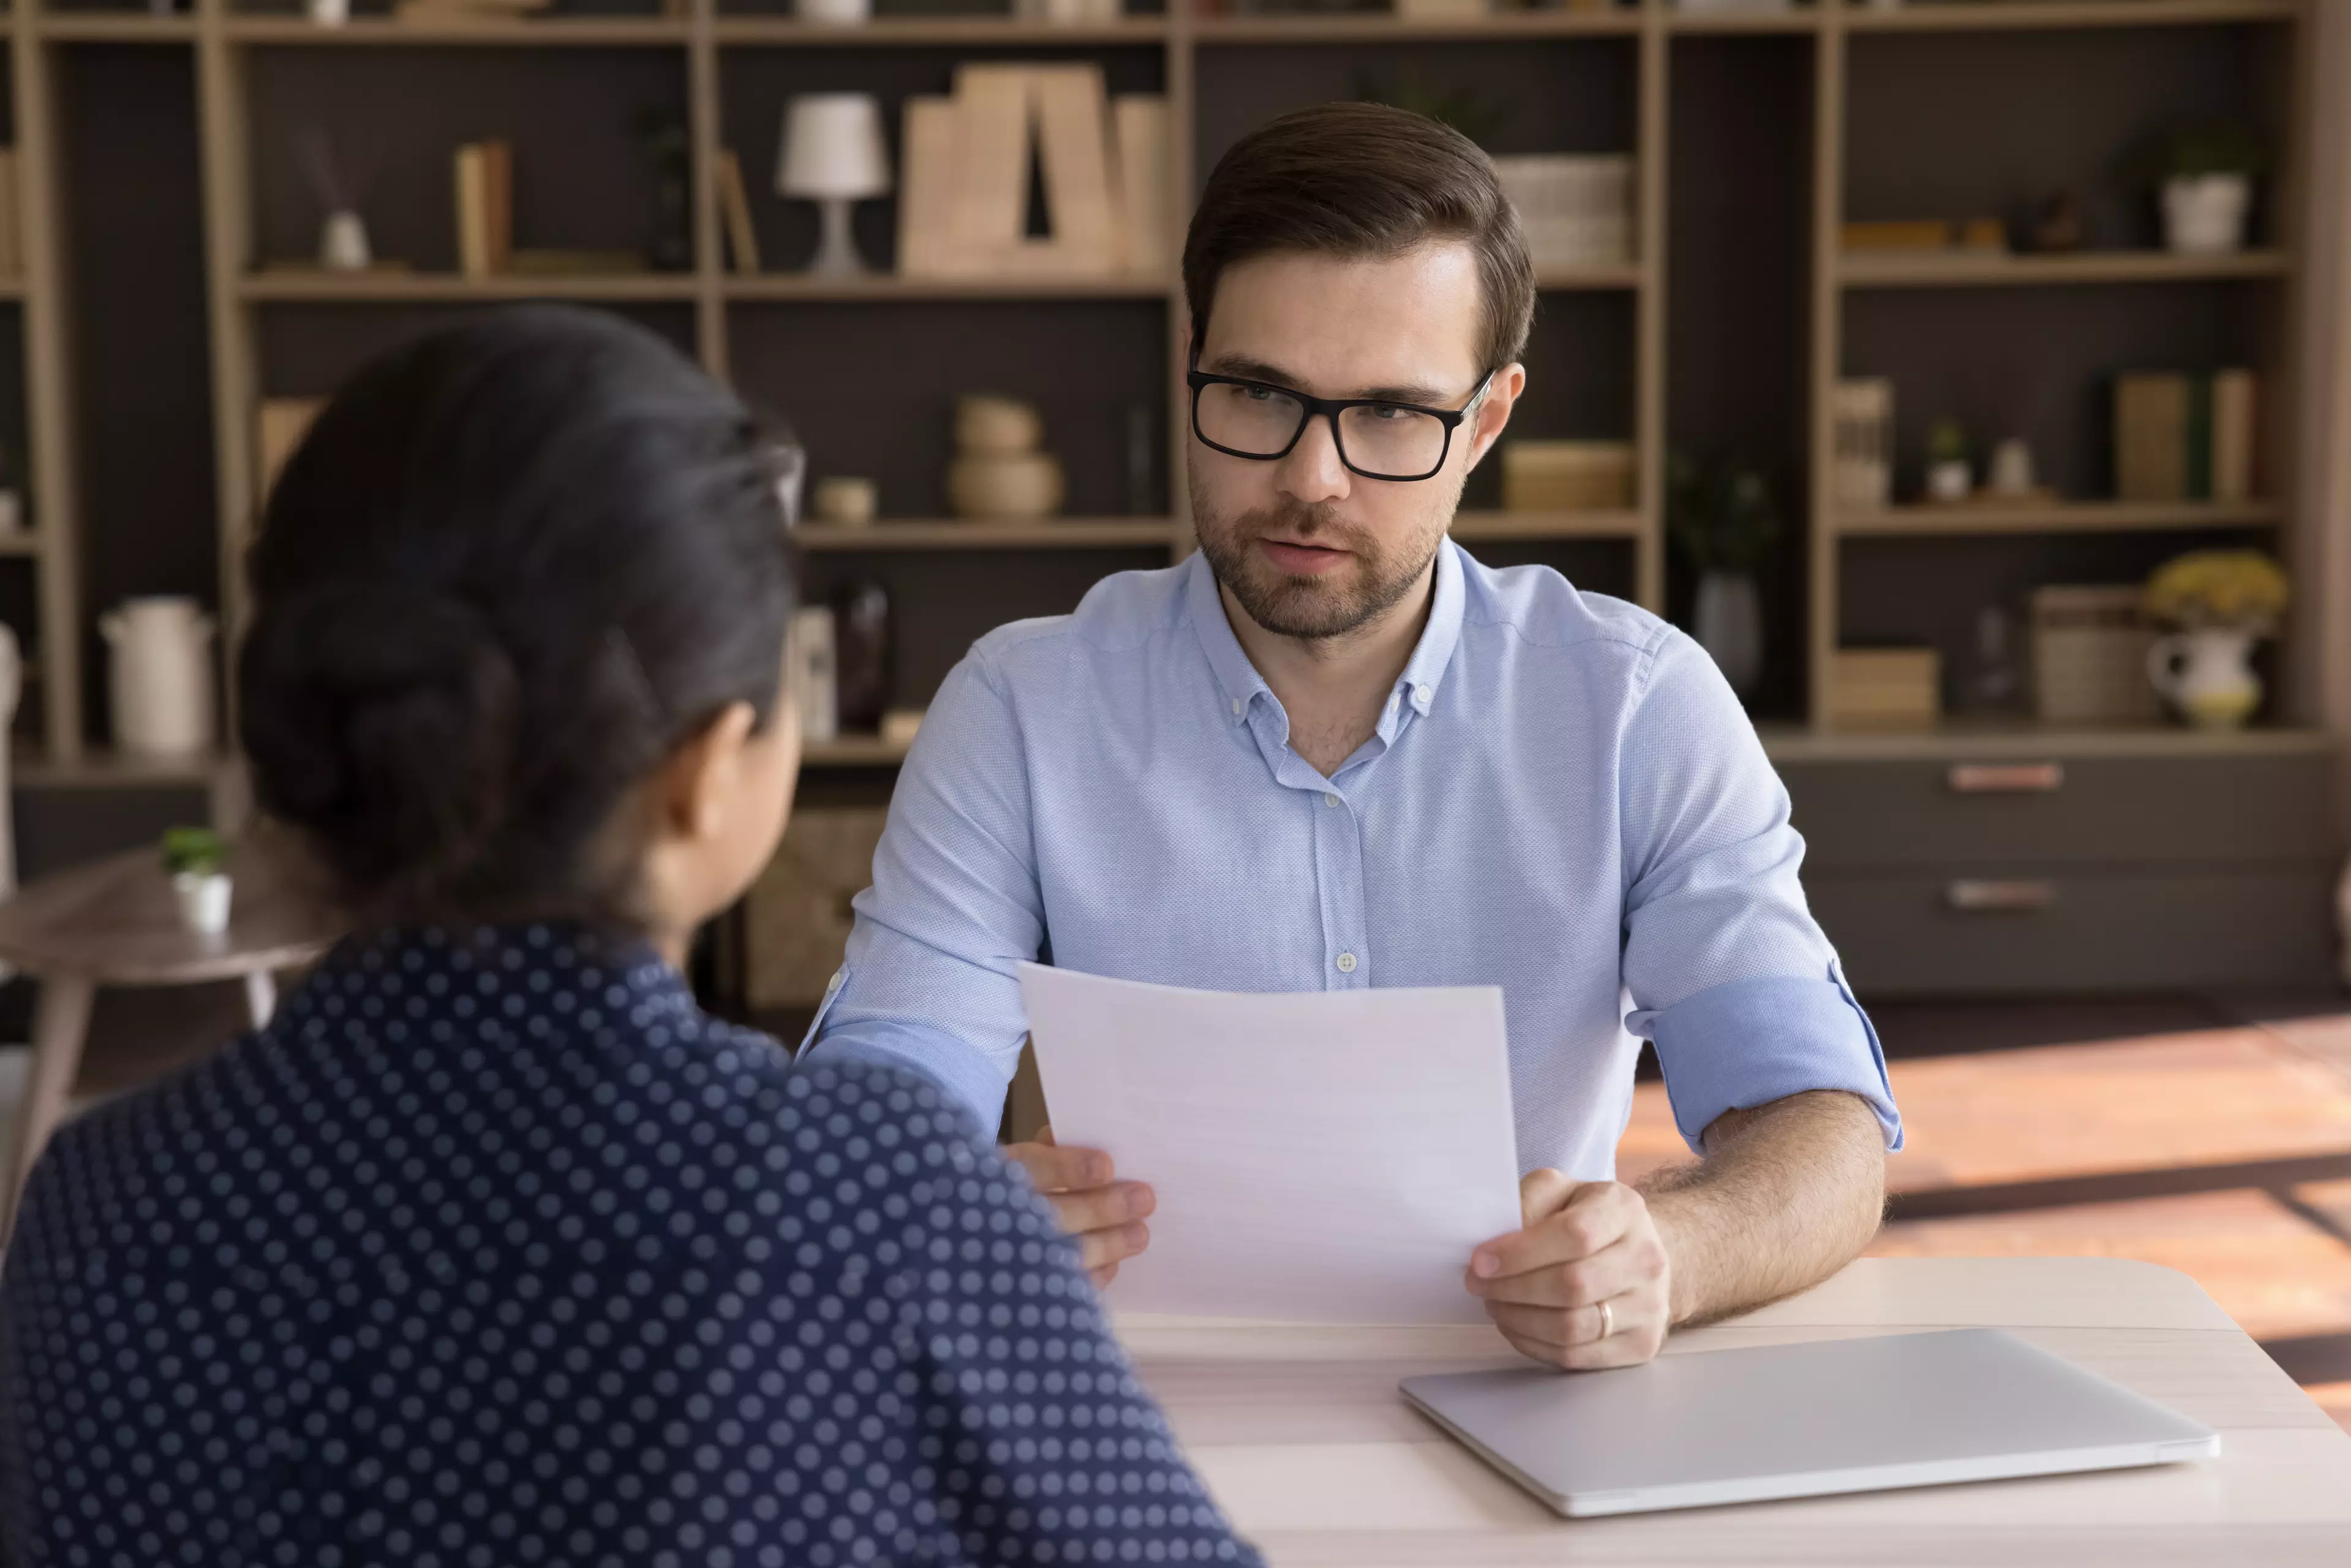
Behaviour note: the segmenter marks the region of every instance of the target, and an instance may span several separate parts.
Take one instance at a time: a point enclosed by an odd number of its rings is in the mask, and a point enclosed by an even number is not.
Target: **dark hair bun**
[[[295,596],[257,625],[245,662],[248,685],[277,694],[278,700],[250,712],[244,738],[276,812],[335,842],[345,881],[387,888],[404,880],[432,884],[471,861],[496,831],[511,786],[514,734],[520,709],[519,674],[488,622],[467,603],[373,585],[331,582]]]
[[[775,482],[776,452],[735,399],[664,341],[617,319],[585,311],[533,306],[497,312],[414,342],[366,367],[329,405],[282,473],[251,563],[258,610],[240,662],[241,726],[262,808],[310,836],[355,906],[388,918],[486,919],[522,914],[623,917],[629,891],[595,852],[620,799],[682,737],[732,702],[749,702],[764,723],[776,701],[791,579]]]

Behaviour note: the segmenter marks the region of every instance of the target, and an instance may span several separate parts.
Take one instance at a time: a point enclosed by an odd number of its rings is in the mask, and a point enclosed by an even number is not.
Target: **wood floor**
[[[2052,1254],[2130,1257],[2178,1268],[2197,1279],[2331,1415],[2351,1430],[2351,1005],[2158,998],[2124,1002],[1888,1008],[1876,1012],[1909,1142],[1890,1165],[1891,1217],[1873,1252],[1897,1256]],[[1664,1085],[1643,1082],[1619,1156],[1625,1176],[1688,1156],[1673,1129]]]

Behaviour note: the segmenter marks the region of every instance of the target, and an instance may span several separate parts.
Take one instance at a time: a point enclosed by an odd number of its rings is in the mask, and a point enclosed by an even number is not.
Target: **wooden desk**
[[[2105,1564],[2351,1564],[2351,1437],[2334,1425],[2186,1275],[2119,1259],[1863,1260],[1816,1290],[1738,1321],[1676,1337],[1667,1354],[1946,1327],[2001,1326],[2220,1429],[2223,1457],[2211,1463],[1586,1521],[1561,1520],[1405,1406],[1395,1385],[1406,1374],[1514,1363],[1514,1354],[1485,1328],[1361,1329],[1189,1325],[1130,1318],[1120,1331],[1199,1469],[1237,1525],[1277,1563],[1449,1568],[1470,1564],[1997,1564],[2001,1568],[2099,1568]]]

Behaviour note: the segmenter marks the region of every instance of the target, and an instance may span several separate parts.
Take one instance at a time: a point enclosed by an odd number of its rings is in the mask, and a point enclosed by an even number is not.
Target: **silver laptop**
[[[2137,1466],[2217,1457],[2220,1440],[2212,1430],[2000,1330],[1975,1329],[1667,1355],[1641,1367],[1570,1375],[1532,1366],[1405,1378],[1405,1398],[1489,1462],[1564,1516],[1582,1517]]]

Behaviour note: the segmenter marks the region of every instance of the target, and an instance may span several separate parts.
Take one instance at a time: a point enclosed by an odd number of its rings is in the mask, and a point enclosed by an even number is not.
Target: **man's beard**
[[[1292,503],[1226,519],[1197,518],[1197,541],[1217,580],[1261,629],[1276,634],[1311,642],[1343,638],[1361,629],[1402,601],[1422,579],[1442,538],[1441,529],[1418,549],[1412,540],[1402,553],[1382,544],[1369,533],[1333,520],[1327,508]],[[1297,542],[1330,545],[1350,552],[1353,567],[1325,575],[1305,576],[1282,571],[1257,548],[1259,540],[1271,534]]]

